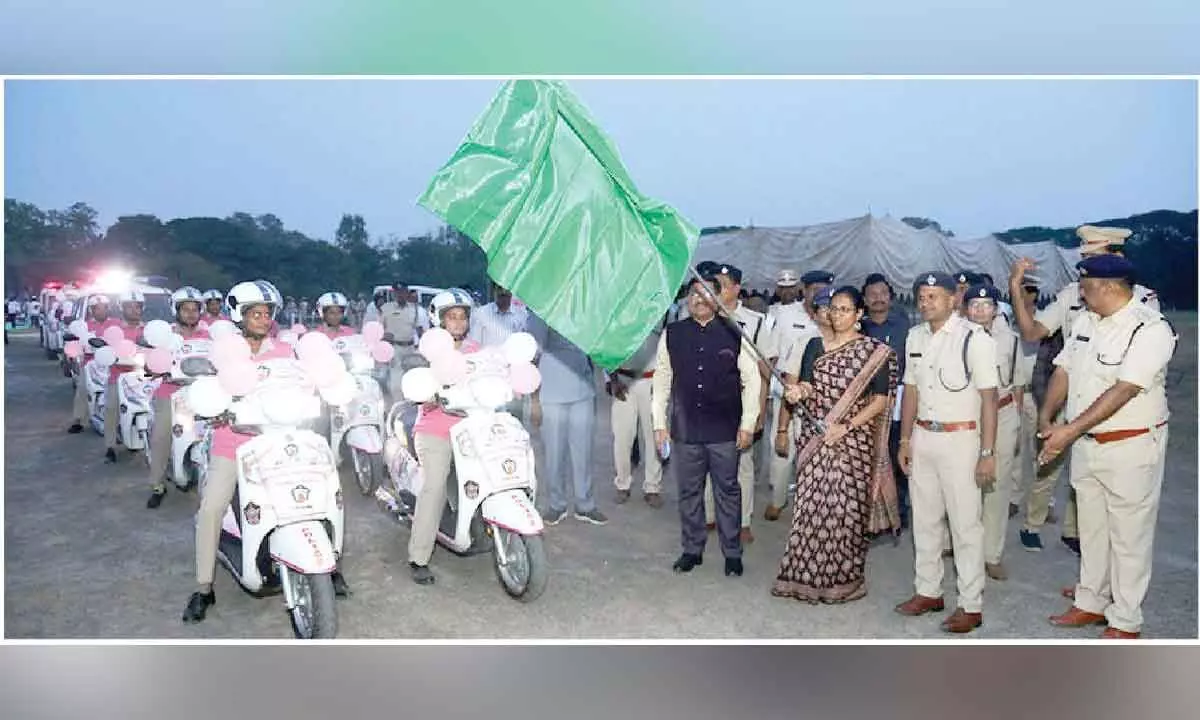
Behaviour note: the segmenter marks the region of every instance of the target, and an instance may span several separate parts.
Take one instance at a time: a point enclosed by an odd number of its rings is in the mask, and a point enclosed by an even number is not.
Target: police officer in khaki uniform
[[[985,330],[995,342],[998,366],[996,452],[996,482],[983,490],[984,555],[986,572],[989,578],[999,581],[1007,580],[1008,575],[1002,561],[1008,526],[1010,500],[1017,471],[1017,462],[1020,440],[1021,418],[1020,409],[1023,403],[1023,387],[1027,383],[1026,366],[1019,361],[1021,353],[1020,339],[999,315],[999,291],[993,286],[978,284],[970,287],[965,291],[964,302],[968,319]]]
[[[384,328],[385,336],[395,347],[389,378],[390,391],[393,398],[401,397],[400,384],[403,373],[409,369],[423,365],[413,337],[421,335],[420,309],[417,303],[412,301],[408,288],[405,284],[397,283],[394,289],[396,299],[386,302],[379,310],[379,320]]]
[[[723,306],[723,310],[729,314],[769,364],[759,361],[760,377],[760,400],[755,429],[755,443],[747,450],[740,451],[738,466],[738,480],[741,491],[741,506],[742,518],[741,541],[744,545],[753,542],[754,538],[751,527],[754,506],[755,476],[754,456],[765,424],[766,411],[771,375],[770,367],[777,361],[778,354],[773,322],[763,314],[749,309],[738,299],[741,290],[742,270],[730,264],[702,263],[697,266],[697,272],[703,277],[710,273],[719,281],[721,289],[719,298]],[[712,530],[716,528],[715,506],[710,479],[706,484],[704,498],[707,529]]]
[[[1177,345],[1177,336],[1163,315],[1140,300],[1133,291],[1134,266],[1123,258],[1109,255],[1089,258],[1079,263],[1081,297],[1089,310],[1075,319],[1056,364],[1040,419],[1047,426],[1040,434],[1044,441],[1038,462],[1047,462],[1071,448],[1071,482],[1077,496],[1081,554],[1079,582],[1074,590],[1074,604],[1066,613],[1050,618],[1054,626],[1079,628],[1108,622],[1103,638],[1126,639],[1139,638],[1143,621],[1141,607],[1151,577],[1152,549],[1166,457],[1168,410],[1165,383],[1167,367]],[[1065,399],[1065,424],[1048,425]]]
[[[776,339],[779,358],[777,364],[778,370],[791,382],[798,381],[800,363],[808,340],[821,334],[817,325],[814,301],[819,291],[832,285],[834,275],[825,271],[811,271],[798,278],[794,270],[782,270],[777,277],[777,292],[784,301],[768,309],[776,324]],[[796,478],[795,455],[801,420],[793,416],[789,405],[782,401],[782,387],[776,379],[771,378],[771,391],[774,402],[770,412],[768,438],[773,446],[769,464],[769,481],[772,499],[763,512],[764,520],[776,521],[787,504],[789,488]]]
[[[648,335],[640,348],[613,373],[605,372],[606,390],[612,398],[611,413],[614,460],[616,472],[614,483],[617,489],[616,502],[622,504],[628,501],[631,495],[633,469],[632,452],[635,440],[640,437],[641,459],[644,474],[643,491],[645,502],[653,508],[660,508],[663,503],[661,494],[663,474],[662,460],[654,450],[655,444],[652,410],[653,379],[660,339],[667,323],[667,316]]]
[[[954,562],[958,577],[958,608],[941,626],[950,633],[967,633],[982,625],[982,597],[985,580],[981,489],[996,483],[997,386],[998,380],[996,343],[984,330],[956,313],[956,279],[938,271],[920,276],[913,289],[924,322],[910,330],[907,340],[899,461],[909,478],[915,557],[915,595],[895,608],[901,615],[916,616],[943,610],[943,519],[947,517],[955,551]]]
[[[1062,288],[1051,303],[1034,315],[1021,303],[1014,303],[1015,320],[1023,340],[1031,342],[1041,341],[1061,331],[1064,338],[1069,334],[1072,322],[1085,310],[1077,281]],[[1025,526],[1022,532],[1022,541],[1026,548],[1035,551],[1042,548],[1039,532],[1049,513],[1050,499],[1062,473],[1062,458],[1039,473],[1029,492]],[[1084,258],[1105,254],[1122,254],[1125,241],[1133,234],[1130,229],[1085,225],[1077,228],[1076,235],[1081,241],[1080,254]],[[1068,497],[1068,504],[1062,530],[1062,541],[1075,552],[1079,552],[1076,501],[1072,492]],[[1009,281],[1011,296],[1018,297],[1027,272],[1036,269],[1036,265],[1030,258],[1021,258],[1013,266]],[[1134,299],[1156,312],[1161,309],[1155,292],[1140,285],[1133,285]]]

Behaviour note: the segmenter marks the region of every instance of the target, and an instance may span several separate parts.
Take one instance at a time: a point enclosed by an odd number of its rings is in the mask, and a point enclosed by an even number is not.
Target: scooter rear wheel
[[[383,476],[383,461],[381,455],[367,453],[357,448],[347,446],[351,462],[351,469],[354,475],[356,484],[363,496],[371,496],[379,486]]]

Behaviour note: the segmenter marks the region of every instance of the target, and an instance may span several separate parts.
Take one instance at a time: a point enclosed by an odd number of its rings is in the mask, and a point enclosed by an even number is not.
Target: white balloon
[[[405,398],[411,402],[420,403],[427,402],[435,397],[439,384],[430,368],[421,367],[411,369],[403,374],[401,381],[401,389]]]
[[[173,332],[169,323],[159,319],[155,319],[147,323],[143,331],[143,336],[147,344],[155,348],[164,348],[169,347],[172,341]]]
[[[181,351],[186,341],[182,336],[177,333],[172,333],[169,343],[169,347],[173,353],[177,353]]]
[[[227,320],[222,319],[215,322],[210,325],[208,331],[211,338],[216,340],[224,336],[236,333],[237,329],[233,323]]]
[[[82,320],[74,320],[67,328],[68,333],[74,335],[83,340],[88,336],[88,329],[86,323]]]
[[[343,373],[337,382],[325,388],[320,388],[320,393],[324,400],[331,405],[338,406],[343,406],[351,402],[358,393],[358,388],[353,376],[348,373]]]
[[[295,345],[297,343],[298,337],[292,330],[284,330],[278,336],[279,340],[284,343],[291,345]]]
[[[214,417],[227,409],[232,400],[232,396],[222,387],[219,380],[213,376],[204,376],[196,379],[192,384],[188,386],[186,399],[189,406],[199,417]]]
[[[503,352],[510,363],[516,364],[533,362],[538,350],[537,343],[534,337],[528,332],[518,332],[509,336],[503,344]]]
[[[109,346],[104,346],[95,350],[94,361],[101,366],[112,366],[117,360],[116,352]]]

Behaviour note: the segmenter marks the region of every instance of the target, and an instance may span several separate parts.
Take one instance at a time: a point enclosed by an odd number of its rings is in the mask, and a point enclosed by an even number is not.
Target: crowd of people
[[[1140,635],[1167,438],[1166,367],[1177,341],[1151,290],[1135,283],[1135,268],[1120,252],[1129,230],[1083,226],[1079,277],[1039,311],[1028,259],[1014,264],[1005,293],[985,275],[924,273],[911,284],[920,322],[896,306],[897,291],[883,274],[870,274],[861,286],[841,285],[829,271],[780,269],[771,304],[756,312],[741,286],[742,272],[731,263],[702,262],[637,352],[602,379],[611,400],[615,501],[621,506],[633,498],[634,467],[641,466],[644,503],[662,509],[665,477],[676,487],[682,550],[672,568],[685,574],[702,563],[709,534],[715,532],[728,577],[743,575],[742,548],[753,540],[755,486],[763,478],[771,493],[761,519],[776,523],[791,505],[791,525],[771,593],[811,603],[846,603],[867,594],[866,556],[875,541],[911,532],[915,549],[914,593],[894,610],[913,617],[944,610],[944,558],[952,556],[957,582],[957,608],[941,625],[948,632],[967,633],[982,625],[985,584],[1008,580],[1004,555],[1010,520],[1020,516],[1019,544],[1028,551],[1043,550],[1042,529],[1051,521],[1054,492],[1069,464],[1070,489],[1061,541],[1081,558],[1078,582],[1062,591],[1073,605],[1049,621],[1064,628],[1108,624],[1103,637],[1130,638]],[[597,507],[592,457],[599,379],[590,357],[497,285],[486,305],[457,289],[439,294],[428,311],[399,283],[391,301],[377,296],[369,306],[332,291],[316,300],[317,330],[336,338],[375,318],[395,348],[384,393],[399,401],[401,373],[422,364],[417,343],[430,325],[447,329],[463,353],[501,344],[515,332],[528,332],[537,340],[541,387],[507,408],[541,438],[546,453],[539,478],[546,489],[542,515],[550,527],[569,517],[600,526],[609,520]],[[237,324],[256,360],[294,352],[277,334],[305,306],[287,302],[269,282],[257,280],[224,293],[184,287],[172,296],[175,331],[186,338],[202,336],[204,325],[224,318]],[[433,584],[433,539],[452,459],[447,440],[456,418],[426,404],[415,427],[415,449],[427,478],[417,503],[408,552],[412,580]],[[198,622],[215,599],[211,581],[220,516],[233,490],[232,453],[244,438],[218,425],[196,539],[197,587],[183,619]],[[88,328],[96,336],[115,325],[131,340],[142,334],[141,305],[135,293],[120,296],[115,318],[102,297],[89,308]],[[164,459],[150,467],[150,508],[158,508],[166,492]],[[166,458],[170,423],[156,423],[151,440],[154,458]],[[80,382],[69,432],[81,432],[88,404]],[[170,417],[173,386],[164,383],[154,397],[156,416]],[[114,419],[105,422],[105,458],[117,461]],[[334,580],[340,596],[350,592],[340,572]],[[129,368],[111,367],[109,393],[117,376]]]

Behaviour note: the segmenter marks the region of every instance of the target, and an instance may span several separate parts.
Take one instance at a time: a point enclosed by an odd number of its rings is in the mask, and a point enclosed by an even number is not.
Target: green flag
[[[557,81],[517,80],[505,83],[451,159],[436,174],[418,202],[472,239],[487,253],[489,276],[521,299],[549,325],[588,354],[600,366],[613,370],[634,353],[668,308],[684,278],[698,239],[698,229],[670,207],[638,193],[614,146],[565,84]]]

